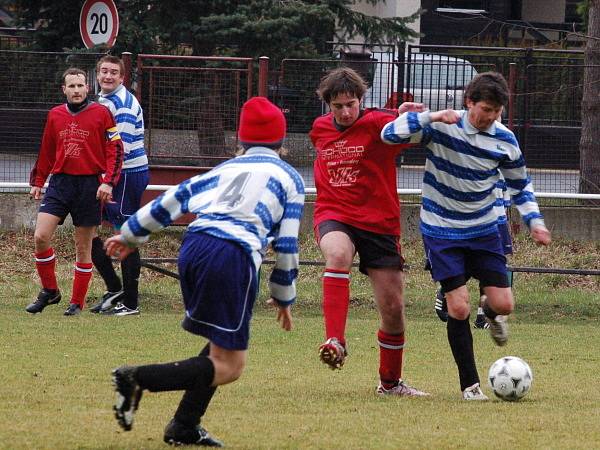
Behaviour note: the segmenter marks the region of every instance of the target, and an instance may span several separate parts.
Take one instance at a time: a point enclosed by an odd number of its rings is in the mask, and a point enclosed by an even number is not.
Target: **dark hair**
[[[507,106],[509,95],[509,90],[508,85],[504,77],[499,72],[484,72],[475,76],[467,86],[465,90],[465,98],[475,103],[480,101],[484,101],[502,106]]]
[[[100,71],[100,66],[104,63],[110,63],[115,64],[119,66],[120,74],[123,76],[125,72],[125,68],[122,59],[116,56],[112,55],[105,55],[99,59],[96,65],[96,72]]]
[[[71,75],[81,75],[83,76],[86,83],[87,85],[87,76],[86,72],[78,68],[71,67],[64,71],[62,75],[62,84],[65,85],[66,81],[66,76]]]
[[[347,94],[352,95],[361,100],[367,89],[367,85],[363,78],[353,69],[346,67],[341,67],[332,70],[325,75],[321,80],[319,87],[316,92],[321,99],[326,103],[330,103],[331,100],[341,94]]]

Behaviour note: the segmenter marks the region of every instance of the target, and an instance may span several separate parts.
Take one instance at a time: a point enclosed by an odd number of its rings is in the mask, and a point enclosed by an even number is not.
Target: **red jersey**
[[[76,113],[72,113],[65,104],[57,106],[50,110],[48,114],[38,158],[30,174],[30,185],[42,187],[50,174],[60,173],[74,175],[99,175],[105,173],[102,182],[115,186],[119,177],[123,160],[123,146],[112,115],[108,109],[91,101],[86,107]]]
[[[396,236],[400,236],[400,206],[397,191],[395,156],[410,145],[388,145],[383,143],[380,137],[382,128],[397,117],[397,111],[375,109],[365,109],[352,126],[344,130],[335,125],[332,112],[316,119],[309,135],[318,155],[314,163],[314,176],[317,194],[314,215],[314,226],[326,220],[335,220],[371,232]]]

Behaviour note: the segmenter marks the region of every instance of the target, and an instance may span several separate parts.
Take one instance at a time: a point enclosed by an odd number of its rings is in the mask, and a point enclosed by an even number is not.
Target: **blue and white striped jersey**
[[[144,149],[144,125],[142,108],[135,96],[126,89],[124,85],[121,85],[112,92],[98,95],[98,102],[109,109],[114,118],[124,146],[124,153],[123,172],[129,172],[147,170],[148,159]]]
[[[511,205],[511,199],[508,193],[506,183],[502,176],[496,185],[496,199],[495,206],[496,212],[498,219],[498,224],[508,224],[507,211]]]
[[[487,131],[479,131],[468,122],[467,111],[458,111],[462,119],[453,125],[430,121],[430,111],[419,113],[409,112],[402,115],[382,129],[381,136],[384,142],[391,144],[422,143],[427,147],[427,153],[422,192],[423,197],[420,215],[420,230],[424,235],[445,239],[468,239],[496,232],[498,222],[501,218],[500,207],[505,205],[502,194],[497,191],[502,189],[502,180],[506,185],[506,189],[528,227],[544,224],[525,165],[524,159],[514,134],[501,123],[495,122]]]
[[[146,241],[151,233],[167,226],[183,214],[190,212],[198,216],[188,227],[188,232],[201,232],[236,243],[250,254],[258,271],[268,245],[271,244],[276,254],[276,260],[269,284],[272,297],[284,304],[294,302],[296,295],[295,281],[298,270],[298,234],[304,203],[304,181],[295,169],[280,159],[275,151],[262,147],[254,147],[247,150],[244,154],[223,163],[204,174],[195,176],[170,189],[151,203],[144,206],[122,226],[121,233],[128,242],[138,245]]]

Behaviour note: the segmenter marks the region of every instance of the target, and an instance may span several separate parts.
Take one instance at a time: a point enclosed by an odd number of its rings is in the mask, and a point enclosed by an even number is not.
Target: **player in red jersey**
[[[59,303],[61,296],[57,283],[55,271],[56,260],[51,241],[56,229],[70,213],[75,230],[76,263],[70,305],[64,314],[68,316],[79,314],[83,308],[92,273],[91,245],[96,226],[100,224],[101,214],[101,203],[112,201],[112,189],[118,181],[123,159],[123,147],[113,117],[108,109],[87,99],[88,89],[86,73],[80,69],[72,68],[64,72],[62,88],[68,102],[53,108],[48,114],[39,155],[30,177],[30,196],[35,200],[41,200],[41,192],[48,176],[52,175],[38,212],[34,237],[36,269],[41,280],[42,288],[38,296],[25,310],[31,313],[40,313],[47,305]]]
[[[320,359],[333,369],[341,369],[347,354],[345,331],[350,292],[350,272],[354,255],[358,252],[360,260],[359,269],[370,278],[381,322],[377,334],[380,352],[379,385],[376,392],[381,395],[420,396],[429,395],[401,381],[405,326],[403,292],[403,259],[400,246],[400,210],[396,180],[396,156],[408,146],[390,146],[383,143],[380,137],[382,128],[397,117],[398,111],[375,109],[361,109],[361,101],[367,87],[360,75],[352,69],[343,67],[331,71],[322,79],[317,93],[329,107],[331,112],[315,120],[309,136],[318,154],[314,163],[314,174],[317,193],[314,216],[315,234],[326,265],[323,277],[323,310],[325,325],[326,341],[319,349]],[[399,107],[399,112],[424,110],[423,104],[405,103]]]

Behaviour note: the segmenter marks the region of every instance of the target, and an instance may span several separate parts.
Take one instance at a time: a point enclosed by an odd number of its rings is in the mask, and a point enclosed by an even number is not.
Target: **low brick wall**
[[[593,209],[579,208],[545,208],[543,212],[547,224],[555,237],[561,237],[570,239],[596,241],[600,240],[600,208]],[[24,193],[15,194],[11,193],[0,193],[0,230],[11,230],[25,228],[33,229],[35,225],[35,219],[39,203],[30,200],[28,194]],[[419,220],[419,205],[402,205],[402,233],[405,238],[420,238],[418,226]],[[312,231],[313,203],[307,203],[301,225],[301,230],[307,232]],[[512,215],[515,220],[520,220],[516,209]],[[521,221],[520,230],[526,230]]]

